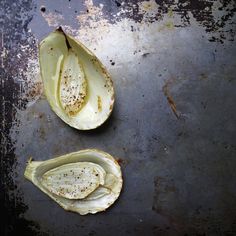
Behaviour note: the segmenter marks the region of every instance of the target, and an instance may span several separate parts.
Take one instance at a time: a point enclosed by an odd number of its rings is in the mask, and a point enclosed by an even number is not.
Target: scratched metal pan
[[[163,235],[236,235],[236,197],[235,184],[236,150],[236,131],[235,84],[236,80],[235,1],[197,1],[168,1],[164,0],[136,1],[107,0],[61,1],[24,1],[2,0],[0,4],[1,64],[0,74],[1,84],[0,96],[1,112],[1,160],[0,164],[1,182],[1,235],[15,235],[21,233],[25,235]],[[78,131],[68,126],[52,112],[44,95],[38,64],[38,43],[58,26],[85,44],[102,62],[112,76],[116,94],[116,100],[113,112],[108,121],[98,129],[91,131]],[[117,202],[104,213],[84,216],[65,211],[22,176],[29,156],[37,160],[44,160],[70,152],[86,148],[98,148],[110,153],[120,162],[124,177],[124,185],[122,193]]]

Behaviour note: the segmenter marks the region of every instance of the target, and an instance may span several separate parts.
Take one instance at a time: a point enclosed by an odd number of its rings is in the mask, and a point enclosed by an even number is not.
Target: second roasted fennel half
[[[120,167],[113,157],[107,153],[93,149],[89,149],[72,153],[46,161],[29,161],[25,171],[25,177],[32,182],[41,190],[54,200],[62,207],[66,210],[73,211],[83,215],[90,213],[94,214],[95,213],[106,210],[110,206],[112,205],[119,196],[122,186],[123,181]]]
[[[114,102],[114,91],[112,81],[106,69],[94,54],[83,45],[70,36],[64,33],[62,29],[60,28],[49,34],[40,44],[39,50],[40,62],[40,69],[46,96],[49,103],[54,112],[65,122],[69,125],[77,129],[84,130],[94,129],[104,123],[112,111]]]

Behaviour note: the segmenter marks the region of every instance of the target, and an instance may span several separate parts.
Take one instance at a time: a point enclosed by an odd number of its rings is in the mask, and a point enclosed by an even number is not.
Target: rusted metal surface
[[[1,235],[15,235],[21,232],[25,235],[213,235],[236,235],[236,171],[236,130],[235,89],[236,75],[235,14],[236,5],[234,0],[204,1],[167,1],[163,0],[137,1],[86,0],[82,1],[11,1],[2,0],[0,4],[0,27],[1,41],[0,45],[1,81],[0,103],[1,133],[1,160],[0,164],[1,184]],[[111,74],[115,87],[116,101],[112,115],[104,125],[93,131],[83,132],[70,128],[53,113],[45,98],[39,73],[37,50],[38,42],[58,26],[81,41],[98,56]],[[86,148],[98,148],[108,152],[115,156],[122,167],[124,175],[124,188],[118,202],[104,213],[86,216],[80,216],[63,210],[23,177],[26,162],[31,156],[36,160],[42,160]]]

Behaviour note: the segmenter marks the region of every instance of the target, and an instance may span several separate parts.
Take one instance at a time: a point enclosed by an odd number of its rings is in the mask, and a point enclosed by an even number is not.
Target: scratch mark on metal
[[[1,67],[3,68],[4,65],[3,60],[3,59],[5,55],[4,40],[3,31],[1,31],[1,46],[2,50],[1,57]]]

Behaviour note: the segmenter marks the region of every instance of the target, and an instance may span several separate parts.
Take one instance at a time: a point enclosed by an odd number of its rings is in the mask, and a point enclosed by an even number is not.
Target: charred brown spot
[[[98,110],[100,113],[102,110],[102,104],[101,97],[99,96],[97,96],[97,100]]]
[[[76,114],[74,111],[69,111],[69,115],[72,116]]]
[[[128,164],[128,160],[125,160],[121,158],[119,158],[115,160],[117,164],[122,165],[127,165]]]
[[[103,67],[101,67],[101,72],[106,75],[107,75],[107,72],[105,68]]]
[[[98,61],[97,58],[93,57],[92,59],[91,57],[91,62],[95,63],[96,62]]]
[[[113,104],[111,104],[109,108],[110,112],[112,110],[113,106]]]

